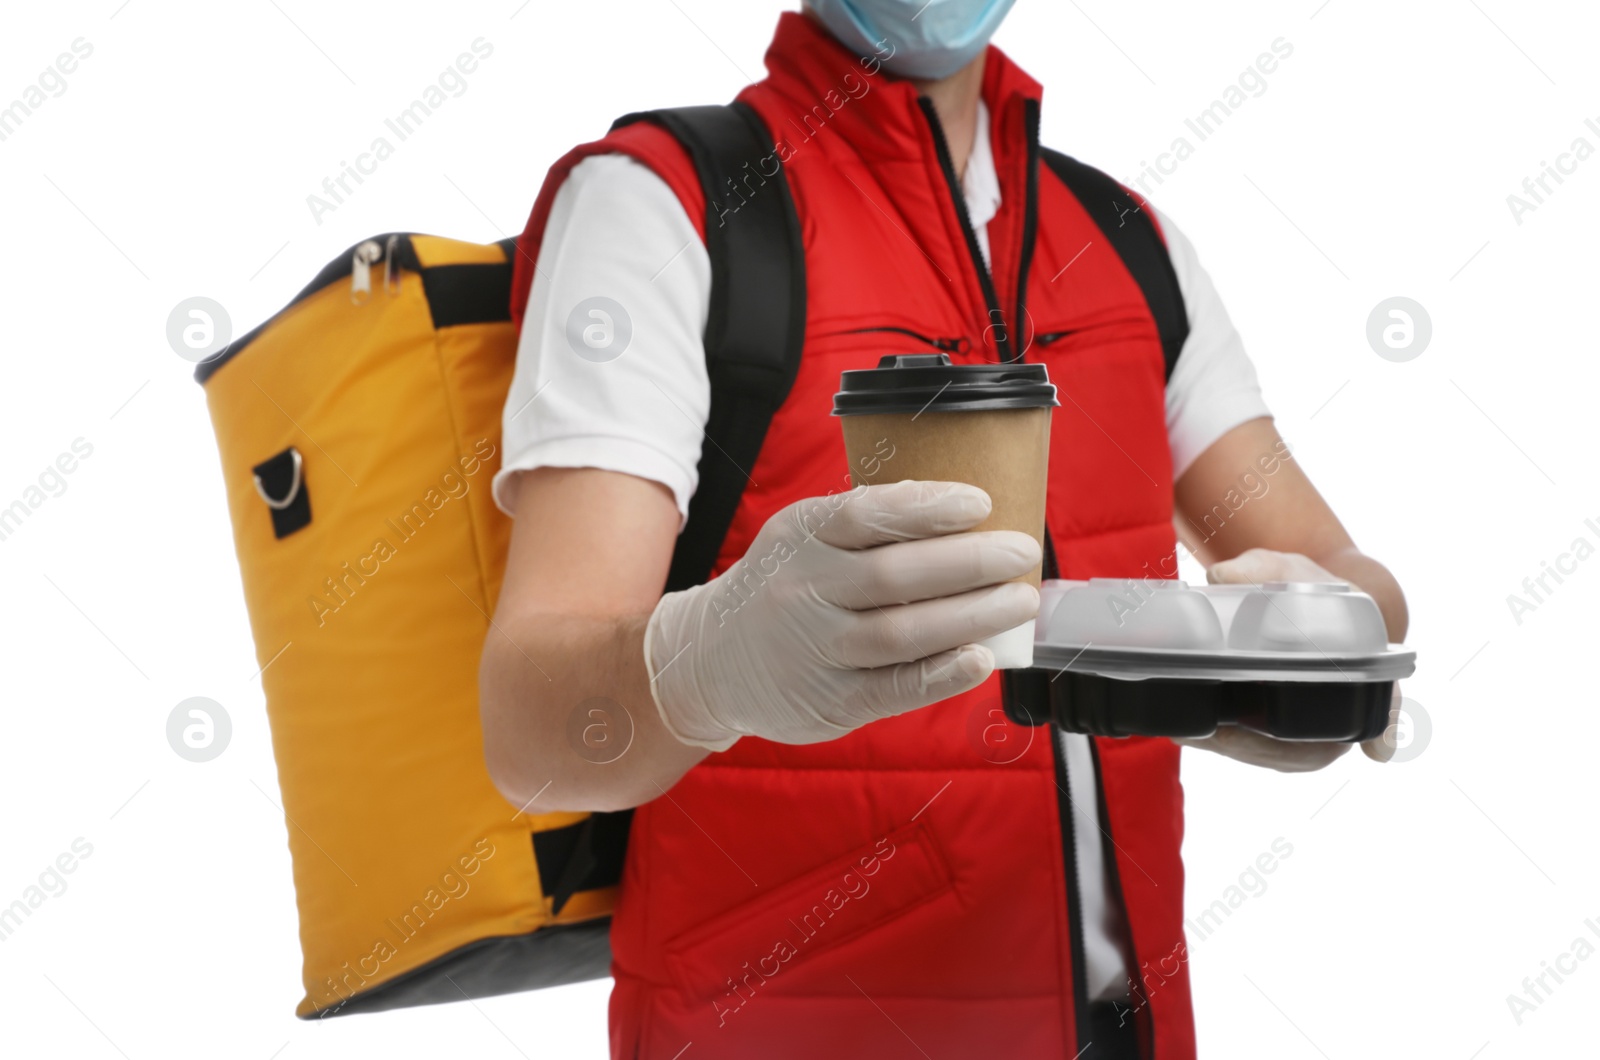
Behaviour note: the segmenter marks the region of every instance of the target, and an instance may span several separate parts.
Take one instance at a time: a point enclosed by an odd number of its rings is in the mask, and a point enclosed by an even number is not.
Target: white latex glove
[[[723,751],[744,734],[797,745],[834,739],[877,719],[901,714],[974,688],[993,672],[993,656],[974,642],[1026,622],[1038,612],[1038,592],[1026,583],[995,584],[1025,574],[1041,561],[1039,544],[1028,534],[1006,531],[962,533],[987,518],[991,505],[986,492],[961,483],[907,481],[797,502],[770,517],[743,559],[711,582],[662,597],[648,623],[643,649],[654,697],[667,729],[686,744]]]
[[[1343,742],[1308,742],[1279,740],[1238,726],[1225,726],[1211,736],[1200,738],[1174,738],[1181,745],[1212,751],[1249,764],[1285,772],[1307,772],[1322,769],[1343,755],[1351,745]],[[1268,582],[1346,582],[1304,555],[1252,548],[1234,558],[1214,565],[1207,572],[1208,584],[1262,584]],[[1387,728],[1383,734],[1361,744],[1364,753],[1376,762],[1388,762],[1395,754],[1400,702],[1400,685],[1395,683]]]

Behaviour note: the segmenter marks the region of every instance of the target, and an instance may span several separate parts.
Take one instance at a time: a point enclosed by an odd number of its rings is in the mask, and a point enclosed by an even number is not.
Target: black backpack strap
[[[759,453],[771,419],[788,394],[798,370],[804,337],[806,280],[803,245],[793,200],[771,137],[759,116],[748,105],[697,106],[636,113],[619,118],[612,129],[647,120],[669,131],[687,150],[697,168],[706,200],[705,234],[712,275],[712,292],[704,342],[711,387],[710,413],[698,468],[698,483],[671,563],[666,591],[680,590],[707,581]]]
[[[1042,149],[1041,156],[1046,164],[1077,198],[1121,258],[1141,290],[1157,325],[1163,348],[1167,379],[1171,375],[1189,332],[1187,313],[1180,287],[1168,253],[1147,205],[1108,175],[1057,151]]]

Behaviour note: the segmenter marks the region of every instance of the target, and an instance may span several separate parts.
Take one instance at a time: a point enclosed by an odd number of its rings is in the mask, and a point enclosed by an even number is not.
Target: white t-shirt
[[[593,467],[629,473],[661,483],[673,492],[683,519],[697,483],[697,469],[711,396],[702,343],[711,287],[709,256],[690,218],[666,183],[645,166],[622,154],[591,156],[575,166],[554,199],[540,250],[504,420],[502,469],[493,481],[495,499],[509,513],[516,472],[544,466]],[[1188,313],[1190,333],[1166,388],[1166,417],[1175,478],[1228,430],[1248,420],[1269,415],[1243,344],[1189,239],[1163,214],[1157,213]],[[980,104],[978,133],[962,182],[968,212],[987,262],[987,224],[1000,209],[1000,189],[987,132],[988,114]],[[568,340],[569,318],[577,317],[578,332],[592,323],[585,300],[607,297],[625,312],[631,334],[623,353],[605,361],[578,356]]]
[[[574,167],[554,199],[541,246],[504,416],[502,468],[492,484],[500,508],[512,512],[517,472],[542,467],[591,467],[626,473],[666,485],[686,520],[709,412],[710,386],[702,347],[712,285],[708,254],[689,216],[667,184],[647,167],[621,154],[591,156]],[[1166,389],[1166,418],[1175,478],[1229,429],[1269,413],[1242,342],[1187,237],[1157,212],[1188,312],[1190,333]],[[1088,997],[1092,1000],[1126,999],[1129,976],[1120,945],[1120,912],[1109,901],[1088,737],[1063,733],[1074,825]],[[963,197],[986,264],[989,258],[988,224],[999,211],[1001,192],[988,133],[988,110],[980,103],[975,142],[962,181]]]

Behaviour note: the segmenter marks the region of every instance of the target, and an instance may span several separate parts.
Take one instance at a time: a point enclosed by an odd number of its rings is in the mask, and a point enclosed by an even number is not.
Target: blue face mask
[[[862,57],[882,57],[883,67],[896,76],[931,80],[949,76],[979,56],[1016,0],[804,0],[804,5],[812,11],[836,39]]]

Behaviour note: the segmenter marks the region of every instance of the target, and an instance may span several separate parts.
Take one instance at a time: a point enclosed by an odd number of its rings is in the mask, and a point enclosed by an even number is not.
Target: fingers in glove
[[[828,602],[854,611],[950,596],[1022,576],[1037,567],[1042,555],[1038,542],[1028,534],[1011,530],[960,534],[885,545],[860,551],[835,553],[836,569],[827,570],[814,584],[817,594]]]
[[[918,660],[970,644],[1025,623],[1038,614],[1039,594],[1030,584],[1013,582],[932,600],[856,612],[823,649],[832,665],[847,669],[870,669]]]
[[[1274,580],[1281,564],[1277,562],[1279,554],[1268,550],[1250,549],[1237,556],[1213,565],[1207,570],[1207,581],[1211,584],[1259,584],[1265,581]]]
[[[783,514],[791,527],[834,547],[854,550],[890,543],[945,535],[971,529],[988,516],[992,506],[986,491],[964,483],[909,480],[897,483],[860,487],[844,494],[807,499],[789,507]]]
[[[1226,726],[1218,729],[1213,736],[1201,738],[1174,738],[1181,745],[1211,751],[1251,765],[1287,773],[1313,772],[1325,768],[1349,750],[1350,744],[1335,742],[1305,742],[1280,740],[1236,726]]]
[[[1259,585],[1274,581],[1297,582],[1338,582],[1343,580],[1304,555],[1259,548],[1252,548],[1231,559],[1219,562],[1207,570],[1207,581],[1212,584],[1246,584]]]
[[[994,672],[994,658],[988,649],[980,645],[968,644],[921,659],[858,673],[859,684],[854,693],[840,708],[845,716],[839,720],[853,728],[872,720],[902,714],[968,691],[981,685]]]
[[[1402,699],[1399,682],[1395,682],[1388,719],[1384,734],[1362,743],[1362,750],[1372,760],[1381,763],[1387,763],[1393,758],[1397,750],[1398,728],[1401,713]]]

